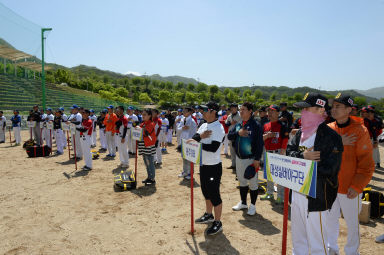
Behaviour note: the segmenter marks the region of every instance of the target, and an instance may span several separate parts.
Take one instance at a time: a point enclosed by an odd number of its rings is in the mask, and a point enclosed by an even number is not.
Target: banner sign
[[[27,127],[30,128],[34,128],[36,125],[36,121],[27,121]]]
[[[303,159],[290,157],[278,154],[270,153],[266,152],[265,155],[264,174],[264,178],[274,182],[280,185],[298,192],[311,197],[316,198],[317,165],[317,162]]]
[[[6,120],[6,126],[8,127],[12,127],[12,121],[10,120]]]
[[[46,126],[47,124],[47,129],[51,130],[52,128],[53,130],[54,124],[53,126],[53,122],[49,121],[51,122],[47,122]]]
[[[61,126],[63,131],[69,131],[70,129],[70,125],[64,122],[61,122]]]
[[[183,139],[182,140],[182,155],[183,159],[185,159],[196,164],[200,165],[201,161],[202,149],[202,144],[198,142],[194,141],[188,142],[187,144],[187,140]]]
[[[70,131],[73,136],[76,132],[76,125],[72,123],[70,125]]]
[[[45,124],[45,122],[40,122],[40,128],[44,128]]]
[[[129,129],[131,129],[131,138],[134,140],[138,141],[142,141],[143,137],[143,129],[139,127],[135,127],[134,129],[133,127]]]

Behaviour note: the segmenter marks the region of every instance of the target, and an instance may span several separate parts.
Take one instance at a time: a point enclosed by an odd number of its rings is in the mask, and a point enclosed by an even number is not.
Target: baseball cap
[[[78,109],[79,108],[78,105],[74,104],[70,109]]]
[[[303,101],[294,103],[294,106],[298,108],[315,107],[315,106],[324,108],[328,108],[328,99],[322,95],[318,93],[313,92],[309,92],[304,96]]]
[[[259,168],[257,169],[256,170],[253,164],[251,165],[250,165],[245,169],[244,176],[245,179],[249,179],[248,180],[253,178],[259,170]]]
[[[130,110],[134,110],[135,109],[131,106],[130,106],[126,109]]]
[[[266,111],[266,107],[265,106],[261,106],[263,107],[260,107],[258,111],[261,112],[265,112]]]
[[[179,107],[178,112],[182,112],[184,110],[180,108]]]
[[[369,105],[366,107],[370,110],[369,111],[374,113],[375,111],[375,107],[373,105]]]
[[[358,105],[357,104],[353,104],[352,107],[353,109],[358,110]]]
[[[60,107],[59,109],[60,111],[64,111],[64,107]]]
[[[230,108],[234,107],[238,108],[238,104],[234,103],[231,103],[230,106]]]
[[[52,111],[52,108],[48,108],[45,110],[49,111]]]
[[[100,112],[105,113],[109,112],[108,111],[107,109],[104,109]]]
[[[167,113],[163,111],[162,113],[161,111],[161,115],[165,115]]]
[[[199,108],[205,111],[207,111],[211,109],[212,110],[214,110],[218,112],[219,111],[219,107],[217,103],[213,102],[209,102],[205,105],[200,105]]]
[[[96,112],[92,109],[88,110],[92,113]]]
[[[113,105],[110,105],[106,108],[111,109],[115,108],[114,107]]]
[[[287,106],[287,103],[285,102],[281,102],[280,105],[280,107]]]
[[[267,108],[270,109],[274,110],[278,112],[280,111],[280,107],[276,105],[272,104],[274,105],[271,105]]]
[[[370,109],[369,108],[365,106],[366,107],[362,107],[361,111],[364,112],[370,112]]]
[[[346,94],[338,93],[335,98],[334,101],[345,105],[349,107],[353,107],[354,106],[354,102],[350,95]]]

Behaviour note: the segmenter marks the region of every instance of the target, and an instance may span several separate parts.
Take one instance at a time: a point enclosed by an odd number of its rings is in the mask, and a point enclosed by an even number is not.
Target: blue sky
[[[47,38],[47,61],[54,62],[70,67],[83,64],[122,73],[133,72],[152,74],[158,73],[163,76],[176,75],[197,78],[206,83],[224,86],[261,85],[287,86],[292,87],[307,86],[330,90],[347,89],[366,89],[384,85],[384,0],[209,0],[132,0],[64,0],[0,0],[4,5],[31,21],[41,26],[54,28]],[[32,43],[27,44],[32,53],[36,52],[40,36],[37,28],[36,35],[28,35],[37,41],[37,46]]]

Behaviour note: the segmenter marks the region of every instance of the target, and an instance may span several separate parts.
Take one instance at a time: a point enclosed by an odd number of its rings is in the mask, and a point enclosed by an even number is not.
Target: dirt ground
[[[0,206],[0,254],[183,254],[281,254],[282,224],[283,220],[282,207],[273,205],[269,202],[258,200],[256,205],[257,215],[249,216],[244,212],[235,212],[230,208],[240,200],[234,173],[226,168],[231,162],[223,156],[223,174],[221,187],[223,203],[223,232],[213,237],[205,236],[206,225],[197,225],[194,236],[190,235],[190,182],[181,180],[177,176],[181,170],[181,159],[174,146],[168,148],[169,154],[163,154],[163,167],[156,172],[156,187],[143,186],[141,182],[147,175],[142,159],[138,160],[138,186],[136,190],[118,193],[113,191],[113,173],[118,171],[119,157],[111,161],[105,160],[105,154],[101,154],[101,158],[94,161],[94,169],[89,173],[80,171],[74,174],[74,161],[68,161],[68,150],[64,155],[41,158],[28,158],[26,152],[20,147],[10,147],[8,136],[6,144],[0,144]],[[384,219],[378,219],[361,226],[361,254],[383,254],[384,244],[377,244],[374,240],[377,236],[384,233]],[[195,217],[200,216],[204,211],[204,202],[199,186],[199,177],[196,173],[195,196]],[[384,168],[375,172],[371,185],[375,190],[384,191]],[[339,241],[341,248],[346,242],[347,229],[344,220],[341,220],[341,231]],[[288,255],[291,251],[290,229],[288,230]],[[25,141],[29,136],[28,131],[22,131],[22,137]],[[130,166],[134,167],[134,158],[130,158]],[[63,173],[71,174],[72,178],[68,179]],[[85,164],[80,160],[79,168]]]

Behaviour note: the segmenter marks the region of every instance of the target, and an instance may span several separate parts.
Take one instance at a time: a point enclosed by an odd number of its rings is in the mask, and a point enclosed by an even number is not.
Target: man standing
[[[52,109],[51,108],[47,108],[45,117],[44,121],[44,125],[42,133],[43,135],[43,139],[44,139],[47,146],[51,148],[52,148],[51,139],[53,130],[48,129],[47,124],[48,122],[52,123],[54,119],[54,117],[52,113]]]
[[[152,121],[153,121],[155,125],[156,143],[155,145],[156,149],[156,153],[154,158],[155,160],[155,167],[160,168],[162,164],[162,155],[161,148],[159,140],[159,136],[161,131],[162,123],[161,119],[158,116],[159,112],[157,109],[153,109],[152,112]]]
[[[139,120],[136,114],[134,114],[133,110],[135,109],[131,106],[130,105],[127,109],[127,113],[126,117],[128,121],[128,131],[129,135],[127,136],[128,152],[133,155],[136,153],[136,141],[131,138],[130,133],[132,128],[139,124]]]
[[[182,122],[180,122],[179,129],[181,132],[180,136],[180,140],[182,139],[187,140],[191,139],[196,132],[197,128],[197,124],[196,123],[192,117],[192,108],[188,107],[184,108],[183,113],[184,117]],[[190,179],[190,162],[184,159],[183,160],[183,170],[179,175],[178,177],[188,179]]]
[[[175,118],[174,114],[173,114],[169,109],[167,114],[166,117],[167,118],[169,122],[169,126],[167,138],[167,142],[168,144],[172,144],[173,130],[174,130]]]
[[[229,132],[234,128],[236,124],[241,122],[243,120],[242,119],[239,112],[238,111],[238,105],[234,103],[233,102],[230,106],[230,114],[227,119],[226,121],[226,125],[229,126]],[[226,168],[229,169],[233,169],[235,172],[236,166],[236,154],[235,149],[233,146],[232,141],[230,145],[231,161],[231,166]]]
[[[67,123],[70,124],[72,123],[73,124],[76,126],[76,130],[77,128],[81,128],[82,122],[82,116],[79,111],[79,107],[75,104],[70,108],[71,110],[71,114],[68,119]],[[81,160],[83,155],[83,152],[80,141],[80,132],[76,131],[74,135],[72,135],[72,142],[74,141],[76,145],[76,156],[77,160]]]
[[[88,171],[92,170],[92,157],[90,149],[91,143],[91,139],[93,128],[92,120],[89,118],[90,112],[88,109],[84,109],[83,111],[82,109],[82,122],[79,127],[75,128],[79,131],[80,138],[80,142],[82,150],[84,156],[85,166],[81,170]]]
[[[161,152],[167,152],[167,138],[169,130],[169,121],[166,117],[166,113],[164,112],[162,112],[161,115],[161,119],[162,123],[160,132],[159,137],[159,141],[161,149]]]
[[[224,146],[224,154],[227,156],[225,157],[229,157],[228,150],[229,145],[229,141],[227,136],[229,129],[229,127],[225,125],[225,123],[228,117],[225,110],[220,110],[218,114],[219,115],[219,119],[218,119],[220,123],[221,123],[223,127],[225,132],[225,136],[223,144]]]
[[[284,123],[279,120],[279,114],[280,108],[276,105],[271,105],[268,109],[269,123],[264,124],[263,129],[263,136],[265,148],[266,152],[270,153],[274,153],[284,155],[286,154],[286,149],[288,141],[289,131],[287,127]],[[274,182],[267,180],[267,191],[265,195],[260,198],[260,200],[274,200]],[[277,185],[277,197],[276,204],[282,204],[284,197],[284,187]]]
[[[6,122],[6,118],[7,117],[3,116],[3,111],[0,111],[0,143],[5,143],[5,134]]]
[[[219,107],[215,102],[210,102],[206,105],[200,106],[203,112],[203,117],[206,122],[201,125],[197,132],[192,138],[195,141],[202,143],[202,164],[200,167],[200,177],[201,189],[205,200],[206,210],[203,216],[194,221],[199,224],[203,224],[213,222],[211,226],[207,231],[207,235],[214,235],[222,231],[221,215],[222,211],[222,201],[220,195],[220,184],[222,173],[222,166],[220,154],[225,133],[222,125],[218,120],[218,113]],[[212,213],[214,209],[215,215],[214,217]]]
[[[108,113],[105,118],[104,121],[106,138],[107,142],[107,145],[109,153],[106,157],[114,158],[116,155],[115,132],[116,133],[115,127],[116,121],[117,123],[118,118],[114,112],[114,108],[113,105],[110,105],[106,108],[108,109]]]
[[[93,109],[90,109],[90,114],[89,118],[91,119],[92,123],[93,130],[92,131],[91,144],[91,148],[95,148],[96,147],[97,139],[97,134],[96,130],[97,122],[97,115],[96,117],[95,113]]]
[[[368,119],[370,120],[372,127],[373,130],[372,131],[376,140],[373,141],[373,158],[376,164],[376,167],[380,168],[380,154],[378,146],[378,139],[377,139],[382,132],[383,125],[382,120],[380,117],[376,116],[375,112],[375,108],[372,106],[368,106],[369,111],[368,112]]]
[[[62,111],[59,109],[56,110],[55,115],[53,122],[53,128],[52,132],[54,132],[55,133],[57,150],[55,154],[56,155],[61,155],[63,154],[63,150],[65,143],[65,142],[63,139],[63,134],[62,125],[61,125],[63,121],[62,116]]]
[[[33,136],[37,145],[39,146],[42,145],[41,142],[41,132],[40,128],[41,116],[38,105],[34,105],[33,108],[33,112],[32,110],[28,118],[28,121],[35,121],[36,123],[35,127],[33,129]]]
[[[337,242],[339,231],[339,226],[340,210],[342,211],[348,230],[347,244],[345,245],[344,250],[346,255],[352,255],[359,254],[360,237],[358,216],[361,209],[361,193],[371,179],[375,167],[372,157],[372,146],[368,130],[359,122],[349,117],[353,106],[353,99],[348,95],[343,95],[339,93],[334,100],[331,112],[332,116],[336,121],[328,125],[342,137],[344,149],[338,180],[339,185],[336,199],[329,214],[327,223],[328,239],[328,247],[330,255],[339,254],[339,248]]]
[[[301,113],[302,121],[302,127],[289,142],[287,148],[287,156],[306,159],[318,162],[317,169],[316,198],[309,197],[294,191],[292,192],[291,213],[291,229],[293,249],[292,253],[295,255],[300,254],[307,255],[328,254],[326,249],[327,241],[327,217],[337,195],[338,175],[342,158],[343,146],[341,137],[333,130],[325,124],[325,113],[328,108],[327,98],[320,94],[316,93],[307,93],[302,102],[295,103],[294,106],[303,109]]]
[[[118,138],[117,141],[117,145],[121,164],[119,165],[124,168],[128,168],[129,166],[128,142],[127,136],[128,126],[128,120],[127,118],[124,114],[124,107],[122,106],[118,106],[117,108],[117,112],[118,120],[116,123],[116,130]]]
[[[241,201],[231,209],[237,211],[248,208],[247,215],[255,215],[256,211],[255,205],[258,194],[258,178],[257,174],[260,164],[260,160],[263,150],[263,144],[262,129],[253,117],[253,104],[246,102],[241,106],[240,113],[242,122],[236,124],[228,133],[228,138],[231,142],[236,154],[236,174],[240,184],[240,193]],[[250,166],[253,170],[254,176],[249,178],[245,178],[245,172]],[[247,196],[249,190],[251,202],[249,209],[247,205]]]
[[[18,110],[15,110],[14,112],[14,116],[11,118],[13,131],[14,131],[15,142],[15,146],[16,146],[20,145],[21,141],[21,137],[20,133],[21,127],[21,118]]]
[[[181,147],[181,141],[180,137],[181,131],[179,128],[180,125],[183,121],[184,116],[183,115],[183,109],[178,109],[177,114],[178,114],[175,119],[175,127],[176,131],[177,143],[178,147],[177,147],[178,149],[180,145]]]
[[[288,126],[289,132],[293,123],[293,116],[287,110],[287,104],[286,102],[282,102],[281,104],[280,102],[280,109],[281,111],[279,116],[279,120],[285,124],[287,128]]]
[[[105,130],[104,120],[107,113],[108,112],[107,109],[103,109],[100,113],[100,116],[97,117],[97,125],[99,126],[99,130],[100,144],[101,147],[99,151],[102,152],[108,151],[107,150],[107,146]]]

